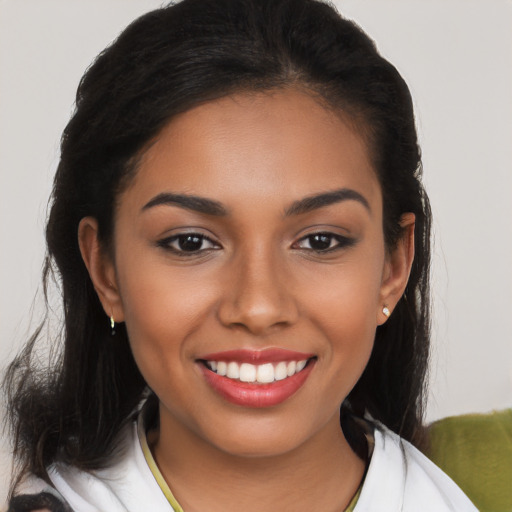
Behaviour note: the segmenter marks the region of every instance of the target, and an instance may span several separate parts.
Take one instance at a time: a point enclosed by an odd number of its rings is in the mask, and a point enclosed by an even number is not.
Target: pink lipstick
[[[242,406],[259,408],[275,406],[285,401],[300,389],[310,375],[316,361],[314,354],[310,354],[276,348],[259,351],[243,349],[206,354],[197,360],[207,383],[218,393],[229,402]]]

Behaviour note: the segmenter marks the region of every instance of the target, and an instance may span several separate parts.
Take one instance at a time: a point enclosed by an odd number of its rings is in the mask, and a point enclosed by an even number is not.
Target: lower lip
[[[303,370],[285,379],[266,384],[256,384],[243,382],[225,377],[219,375],[200,364],[201,370],[208,384],[219,394],[228,401],[236,405],[255,408],[260,408],[276,406],[286,400],[299,390],[309,376],[313,368],[315,361],[311,360]]]

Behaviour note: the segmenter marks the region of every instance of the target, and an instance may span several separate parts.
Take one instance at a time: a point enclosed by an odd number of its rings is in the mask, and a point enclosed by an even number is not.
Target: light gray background
[[[512,310],[512,2],[504,0],[479,1],[463,0],[339,0],[335,3],[345,15],[356,20],[376,41],[381,52],[397,66],[409,84],[414,97],[424,158],[425,180],[435,215],[435,241],[433,263],[434,309],[431,391],[427,420],[433,420],[448,415],[512,407],[512,347],[510,329]],[[153,0],[0,0],[0,369],[4,367],[23,340],[40,313],[40,298],[30,310],[39,284],[44,251],[43,233],[47,199],[57,161],[59,136],[71,113],[77,82],[93,58],[136,16],[162,4]],[[4,449],[0,454],[0,509],[9,473],[9,459]]]

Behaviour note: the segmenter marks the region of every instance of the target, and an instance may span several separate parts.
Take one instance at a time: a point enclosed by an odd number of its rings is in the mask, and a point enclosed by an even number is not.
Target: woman
[[[45,281],[55,272],[62,283],[65,317],[62,357],[43,377],[31,361],[37,334],[10,368],[7,380],[19,469],[10,510],[181,510],[190,511],[271,510],[476,510],[455,484],[413,447],[423,443],[422,414],[429,334],[428,282],[430,210],[420,179],[421,163],[409,90],[394,67],[378,55],[370,39],[326,4],[309,0],[188,0],[148,14],[131,24],[86,73],[78,90],[76,111],[64,132],[47,231],[48,254]]]

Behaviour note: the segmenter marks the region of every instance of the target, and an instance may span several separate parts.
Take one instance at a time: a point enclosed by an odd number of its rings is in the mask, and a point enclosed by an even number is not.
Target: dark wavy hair
[[[110,251],[116,199],[137,171],[138,157],[143,149],[174,116],[204,102],[236,93],[296,87],[312,94],[328,108],[346,113],[367,141],[383,194],[383,229],[387,247],[391,250],[401,235],[400,218],[406,211],[415,213],[415,257],[406,290],[389,320],[377,329],[373,352],[365,371],[343,405],[341,420],[367,413],[416,445],[421,438],[429,344],[429,272],[431,212],[421,181],[421,160],[410,92],[397,70],[378,53],[372,40],[354,23],[343,18],[328,4],[314,0],[185,0],[148,13],[129,25],[112,45],[102,52],[83,76],[77,91],[75,111],[62,136],[61,157],[55,179],[46,235],[48,249],[44,273],[45,290],[53,279],[60,283],[65,319],[62,335],[51,343],[62,348],[49,368],[38,368],[34,350],[42,332],[38,330],[9,368],[4,382],[19,476],[30,472],[47,479],[46,467],[57,460],[87,470],[107,466],[121,428],[129,421],[143,398],[151,394],[133,359],[123,325],[112,339],[108,322],[80,255],[77,236],[78,223],[85,215],[98,219],[100,241]]]

